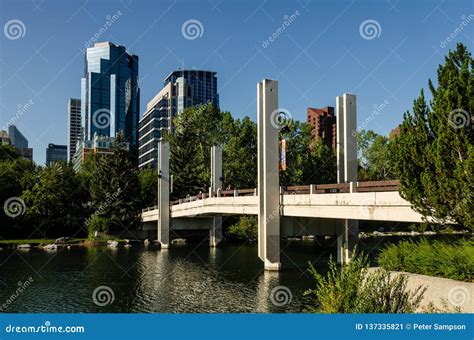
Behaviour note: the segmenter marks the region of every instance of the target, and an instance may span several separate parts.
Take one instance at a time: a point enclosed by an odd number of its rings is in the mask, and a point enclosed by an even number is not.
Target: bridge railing
[[[397,191],[399,186],[399,180],[389,180],[387,181],[372,181],[352,183],[348,183],[325,184],[292,186],[282,187],[281,189],[283,194],[315,194],[338,193],[350,193],[351,184],[353,185],[353,192],[384,192]],[[201,193],[193,196],[189,196],[185,198],[176,200],[170,202],[171,205],[175,205],[195,201],[212,197],[222,197],[255,196],[257,195],[257,191],[254,187],[253,189],[244,189],[222,190],[219,189],[217,193]],[[145,212],[157,209],[157,205],[143,209],[142,212]]]

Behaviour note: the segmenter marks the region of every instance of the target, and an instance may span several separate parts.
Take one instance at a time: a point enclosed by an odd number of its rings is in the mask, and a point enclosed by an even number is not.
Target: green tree
[[[140,195],[141,190],[137,170],[133,163],[129,152],[125,150],[122,141],[121,135],[119,135],[112,148],[110,155],[100,157],[97,161],[90,183],[92,215],[87,221],[89,232],[99,231],[108,232],[122,232],[128,230],[136,230],[140,225],[141,200]],[[95,223],[98,221],[104,223]]]
[[[141,207],[145,208],[157,205],[157,188],[158,174],[155,169],[142,169],[138,174],[140,183],[141,197]]]
[[[26,212],[25,216],[27,224],[32,224],[39,233],[39,237],[75,236],[81,233],[85,210],[84,206],[88,196],[87,191],[81,186],[80,179],[74,171],[71,166],[60,163],[54,163],[50,166],[44,167],[37,172],[31,172],[22,179],[24,188],[25,188],[21,196],[26,206]]]
[[[428,107],[426,103],[423,91],[414,103],[413,113],[406,112],[400,128],[400,133],[390,145],[394,157],[396,173],[400,181],[400,192],[403,197],[411,202],[414,208],[426,217],[431,216],[441,223],[447,220],[453,220],[461,225],[472,229],[473,225],[474,157],[472,118],[474,107],[474,60],[464,45],[458,44],[455,51],[450,51],[445,58],[445,63],[438,68],[438,81],[437,88],[430,79],[429,86],[433,97]]]
[[[224,188],[229,185],[233,188],[255,188],[257,185],[257,128],[256,123],[252,121],[249,117],[244,117],[242,120],[238,119],[234,121],[228,121],[224,126],[225,135],[227,140],[223,152],[223,162]]]
[[[371,130],[362,130],[357,133],[357,137],[356,135],[359,151],[359,179],[363,181],[391,180],[396,178],[389,145],[389,139],[386,137],[378,134]]]

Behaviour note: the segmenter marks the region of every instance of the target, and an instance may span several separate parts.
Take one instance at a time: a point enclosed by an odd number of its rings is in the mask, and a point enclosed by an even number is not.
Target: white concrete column
[[[169,160],[169,143],[165,142],[160,142],[158,145],[158,242],[160,242],[162,250],[168,248],[170,244],[169,239],[170,217],[169,194],[170,187]]]
[[[276,271],[280,270],[281,265],[280,260],[280,245],[279,172],[279,127],[277,123],[278,117],[278,82],[273,80],[265,79],[257,84],[257,92],[258,156],[258,248],[259,256],[264,262],[265,270]]]
[[[336,110],[337,114],[336,118],[337,126],[337,177],[338,183],[349,183],[350,187],[350,193],[355,192],[358,178],[357,147],[356,135],[357,125],[357,115],[356,96],[351,94],[344,94],[336,98]],[[337,263],[344,264],[348,263],[354,248],[358,241],[359,225],[358,220],[344,219],[342,228],[339,232],[337,242]]]
[[[222,187],[222,151],[222,147],[218,146],[212,146],[211,151],[211,186],[210,193],[217,193]],[[213,220],[210,227],[210,247],[216,247],[222,240],[222,216],[216,216],[211,220]]]

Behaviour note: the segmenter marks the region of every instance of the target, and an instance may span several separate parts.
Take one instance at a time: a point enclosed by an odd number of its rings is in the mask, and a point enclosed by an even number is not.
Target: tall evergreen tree
[[[123,146],[121,134],[119,134],[114,144],[110,155],[100,157],[97,161],[93,175],[90,180],[90,188],[92,200],[92,206],[93,212],[92,217],[88,222],[90,231],[108,231],[121,232],[127,230],[136,230],[140,225],[141,200],[140,195],[140,184],[136,168],[133,164],[130,154]]]
[[[465,227],[472,228],[474,224],[473,216],[474,168],[474,145],[472,124],[474,108],[474,60],[464,45],[458,44],[455,51],[450,51],[445,58],[445,63],[438,68],[438,82],[436,86],[430,79],[429,86],[433,97],[428,107],[422,90],[418,99],[414,101],[413,113],[406,112],[400,130],[400,135],[391,142],[391,150],[394,157],[396,171],[401,184],[400,191],[401,195],[412,203],[415,209],[426,217],[431,217],[441,222],[452,220]]]

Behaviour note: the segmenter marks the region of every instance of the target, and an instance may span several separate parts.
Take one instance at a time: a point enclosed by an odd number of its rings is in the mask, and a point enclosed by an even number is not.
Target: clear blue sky
[[[45,150],[48,143],[66,144],[67,132],[66,100],[71,97],[80,98],[80,79],[83,73],[83,53],[85,43],[107,23],[107,15],[119,17],[98,39],[123,45],[140,58],[141,114],[148,102],[161,87],[165,75],[179,67],[217,70],[221,109],[230,111],[236,117],[249,116],[256,119],[256,83],[263,78],[278,79],[280,88],[280,107],[288,110],[295,119],[305,120],[307,107],[335,106],[335,97],[345,92],[357,94],[358,98],[358,125],[385,135],[401,121],[403,112],[410,108],[420,89],[427,86],[427,78],[436,78],[436,70],[444,55],[459,42],[465,43],[472,52],[474,37],[474,1],[379,0],[375,1],[276,1],[244,0],[162,1],[126,0],[118,1],[0,0],[1,35],[0,40],[0,129],[15,117],[15,123],[28,139],[34,150],[34,160],[41,164],[45,162]],[[190,19],[199,20],[203,29],[195,40],[186,39],[182,32],[182,25]],[[367,20],[376,20],[375,36],[368,30],[365,40],[360,32],[361,24]],[[291,22],[267,47],[263,43],[284,24],[284,17],[293,15]],[[20,20],[24,26],[17,32],[5,30],[9,20]],[[18,114],[18,107],[29,103],[33,102],[25,112]],[[450,42],[442,43],[451,33],[455,38]],[[374,114],[374,106],[386,105]],[[454,32],[461,25],[462,31]]]

